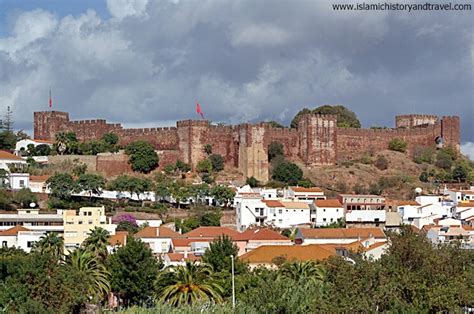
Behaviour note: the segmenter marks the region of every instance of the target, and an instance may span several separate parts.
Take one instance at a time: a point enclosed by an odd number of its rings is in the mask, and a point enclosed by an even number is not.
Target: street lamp
[[[234,256],[232,255],[230,255],[231,259],[231,266],[232,284],[232,306],[234,310],[235,308],[235,284],[234,267]]]

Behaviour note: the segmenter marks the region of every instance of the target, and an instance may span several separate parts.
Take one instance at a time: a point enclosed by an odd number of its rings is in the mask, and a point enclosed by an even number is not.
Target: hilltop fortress
[[[408,145],[408,151],[410,155],[417,146],[434,148],[441,145],[451,145],[459,151],[460,139],[460,120],[458,116],[447,116],[440,118],[433,115],[402,115],[396,117],[396,129],[362,129],[337,127],[337,118],[333,115],[325,115],[307,114],[302,116],[296,129],[270,127],[267,123],[251,124],[241,124],[233,126],[215,126],[204,120],[189,120],[177,121],[176,127],[131,129],[123,128],[121,124],[111,124],[103,120],[92,120],[70,121],[68,113],[56,111],[34,112],[34,139],[53,140],[58,132],[75,132],[79,140],[89,140],[100,139],[104,133],[113,132],[119,136],[121,146],[136,140],[144,140],[153,144],[160,154],[160,164],[165,165],[179,159],[195,167],[197,162],[205,158],[203,146],[211,143],[213,152],[223,156],[227,165],[237,167],[247,178],[252,176],[262,181],[268,181],[268,167],[267,148],[271,142],[276,141],[283,143],[286,158],[293,160],[297,160],[309,166],[334,164],[339,161],[357,158],[366,152],[375,152],[387,149],[389,141],[395,138],[403,139]]]

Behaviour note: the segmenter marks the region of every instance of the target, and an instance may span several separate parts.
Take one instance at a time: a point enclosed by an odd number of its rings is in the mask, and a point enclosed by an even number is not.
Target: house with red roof
[[[154,254],[164,254],[172,251],[172,239],[184,237],[182,235],[167,227],[163,225],[158,227],[153,227],[149,226],[144,228],[136,233],[134,237],[139,239],[146,243],[150,248]]]
[[[0,231],[0,242],[2,247],[7,247],[11,248],[14,247],[22,249],[26,252],[30,252],[35,245],[45,234],[45,232],[39,231],[35,231],[31,230],[19,225],[6,230]]]
[[[335,223],[344,219],[344,210],[343,206],[338,199],[324,199],[322,200],[316,200],[310,205],[311,213],[311,222],[314,226],[318,227],[325,226]]]

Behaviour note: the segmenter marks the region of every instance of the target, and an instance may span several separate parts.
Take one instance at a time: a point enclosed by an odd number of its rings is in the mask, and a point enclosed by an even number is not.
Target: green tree
[[[213,187],[212,187],[210,191],[210,195],[220,204],[222,204],[226,206],[232,201],[235,196],[235,191],[229,187],[222,185],[217,185]]]
[[[284,161],[277,166],[273,169],[272,178],[278,181],[284,182],[291,185],[296,185],[303,177],[303,171],[299,167],[299,166],[293,163],[286,161]]]
[[[125,151],[129,158],[129,163],[131,164],[132,170],[144,173],[148,173],[155,169],[158,165],[159,160],[158,156],[153,147],[150,143],[143,141],[136,141],[128,144]]]
[[[357,118],[356,114],[348,109],[344,106],[340,105],[330,106],[332,105],[324,105],[317,108],[312,111],[313,114],[331,114],[337,116],[337,126],[343,128],[361,128],[361,123]]]
[[[213,169],[212,168],[212,163],[209,159],[206,159],[199,161],[196,166],[196,170],[200,173],[211,173]]]
[[[39,241],[35,244],[34,251],[42,255],[47,255],[51,256],[54,260],[58,261],[62,259],[63,254],[64,250],[64,239],[55,232],[50,232],[45,235],[41,237]]]
[[[274,158],[278,156],[284,156],[284,148],[282,143],[281,142],[273,141],[275,142],[271,142],[268,147],[268,160],[270,161]]]
[[[446,170],[450,170],[452,166],[453,162],[453,156],[448,152],[450,151],[443,150],[439,150],[437,154],[436,159],[435,166]]]
[[[83,292],[87,299],[96,303],[102,301],[110,290],[111,286],[108,277],[109,279],[110,274],[103,263],[102,264],[92,252],[85,250],[78,249],[68,254],[66,261],[66,271],[75,273],[77,277],[75,278],[80,278],[81,284],[85,288]]]
[[[170,191],[171,195],[175,200],[178,206],[179,209],[180,207],[181,202],[186,201],[192,196],[190,188],[188,184],[183,180],[177,180],[170,185]]]
[[[252,177],[247,178],[246,180],[246,184],[247,184],[251,187],[258,187],[260,183],[256,178],[252,176]]]
[[[221,155],[217,154],[213,154],[209,156],[209,161],[210,161],[212,166],[212,170],[218,172],[223,170],[224,168],[224,159]]]
[[[274,120],[267,122],[266,123],[272,128],[285,128],[285,126],[280,123],[276,121],[272,121]]]
[[[397,138],[390,140],[388,144],[388,149],[393,150],[391,151],[396,151],[400,152],[405,153],[407,149],[407,144],[404,140]]]
[[[124,305],[140,304],[146,301],[150,297],[153,290],[153,283],[158,274],[159,266],[156,258],[148,246],[140,240],[128,236],[126,245],[117,249],[115,253],[110,255],[108,259],[108,268],[110,272],[110,280],[113,292],[117,293],[119,297],[124,300]]]
[[[292,128],[298,128],[298,125],[300,120],[302,116],[302,115],[311,113],[311,110],[307,108],[304,108],[298,112],[292,120],[290,126]]]
[[[38,199],[36,195],[28,188],[23,188],[15,193],[14,200],[15,202],[24,208],[29,208],[30,204],[33,203],[37,203]]]
[[[219,211],[215,211],[213,212],[208,212],[204,214],[199,217],[199,225],[202,226],[220,226],[221,212]]]
[[[79,144],[76,134],[73,132],[61,132],[57,134],[56,133],[55,142],[55,146],[57,151],[61,154],[73,154],[78,152]]]
[[[5,130],[0,132],[0,149],[9,150],[14,149],[16,145],[17,139],[16,135],[11,131]]]
[[[324,280],[325,276],[324,268],[321,264],[317,264],[313,261],[299,261],[295,262],[289,262],[285,263],[280,267],[279,271],[279,275],[297,281],[306,280],[316,282],[321,282]]]
[[[78,187],[76,183],[70,174],[66,173],[57,173],[52,176],[46,181],[47,187],[51,192],[51,196],[52,196],[61,200],[70,200],[72,193],[78,192]]]
[[[100,227],[94,227],[90,232],[87,237],[82,244],[83,248],[87,251],[91,252],[98,258],[102,261],[106,261],[105,260],[108,254],[107,247],[109,243],[108,242],[110,237],[110,233],[106,230]]]
[[[131,235],[135,234],[139,229],[137,225],[129,221],[120,221],[117,225],[116,231],[126,231]]]
[[[122,192],[126,191],[130,193],[131,195],[136,194],[139,199],[141,193],[153,190],[153,185],[151,181],[147,178],[132,177],[125,175],[121,175],[107,185],[107,188],[110,190]]]
[[[119,138],[117,134],[110,132],[109,133],[105,133],[102,137],[102,141],[103,141],[110,146],[113,146],[117,144],[119,140]]]
[[[222,235],[212,242],[202,257],[202,261],[212,266],[213,270],[217,272],[221,272],[224,271],[230,274],[231,272],[231,254],[235,260],[234,266],[236,274],[246,272],[246,265],[237,258],[239,249],[238,249],[237,245],[233,243],[231,238],[225,235]]]
[[[88,192],[91,198],[93,194],[99,195],[102,194],[102,189],[104,189],[105,185],[105,180],[101,175],[93,174],[84,174],[80,175],[77,181],[78,188],[82,191]]]
[[[167,302],[175,306],[190,304],[195,304],[205,302],[212,302],[219,303],[223,301],[222,296],[224,292],[211,266],[204,264],[197,264],[193,262],[186,261],[186,265],[182,266],[170,267],[161,272],[158,278],[157,293],[159,302]]]

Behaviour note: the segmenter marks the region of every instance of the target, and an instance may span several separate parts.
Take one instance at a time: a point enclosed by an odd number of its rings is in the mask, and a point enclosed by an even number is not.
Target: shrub
[[[388,161],[383,155],[379,155],[375,161],[374,163],[375,167],[379,169],[380,170],[386,170],[388,167]]]
[[[268,160],[270,161],[277,156],[284,156],[284,148],[282,143],[274,141],[273,143],[272,141],[268,147]]]
[[[221,155],[217,154],[213,154],[209,156],[209,160],[210,160],[212,166],[212,170],[218,172],[223,170],[224,168],[224,159]]]
[[[364,164],[372,164],[372,159],[370,155],[366,151],[366,154],[365,152],[361,158],[360,157],[360,162]]]
[[[388,147],[388,148],[393,151],[404,152],[402,153],[406,152],[407,147],[407,143],[404,140],[396,138],[391,140],[390,141]]]
[[[295,185],[299,182],[298,181],[302,179],[303,175],[303,171],[296,164],[286,161],[282,163],[281,163],[274,169],[272,177],[273,179],[290,184],[291,185]]]
[[[150,143],[143,141],[135,141],[126,146],[126,153],[129,157],[129,163],[131,164],[132,170],[144,173],[148,173],[153,170],[158,166],[159,158],[153,147]]]
[[[208,173],[208,174],[212,172],[212,164],[210,160],[209,159],[205,159],[203,160],[202,160],[197,163],[196,170],[200,173]]]
[[[252,176],[252,177],[247,178],[246,180],[246,184],[247,184],[251,187],[258,187],[260,183],[256,178]]]
[[[309,179],[307,178],[303,178],[303,179],[298,181],[297,185],[305,188],[309,188],[314,186],[313,182]]]
[[[413,155],[413,161],[418,164],[427,163],[431,164],[433,162],[434,150],[431,148],[419,147],[415,147]]]
[[[435,165],[436,167],[447,170],[450,170],[452,166],[452,162],[453,160],[451,155],[447,152],[443,150],[440,150],[437,154]]]

